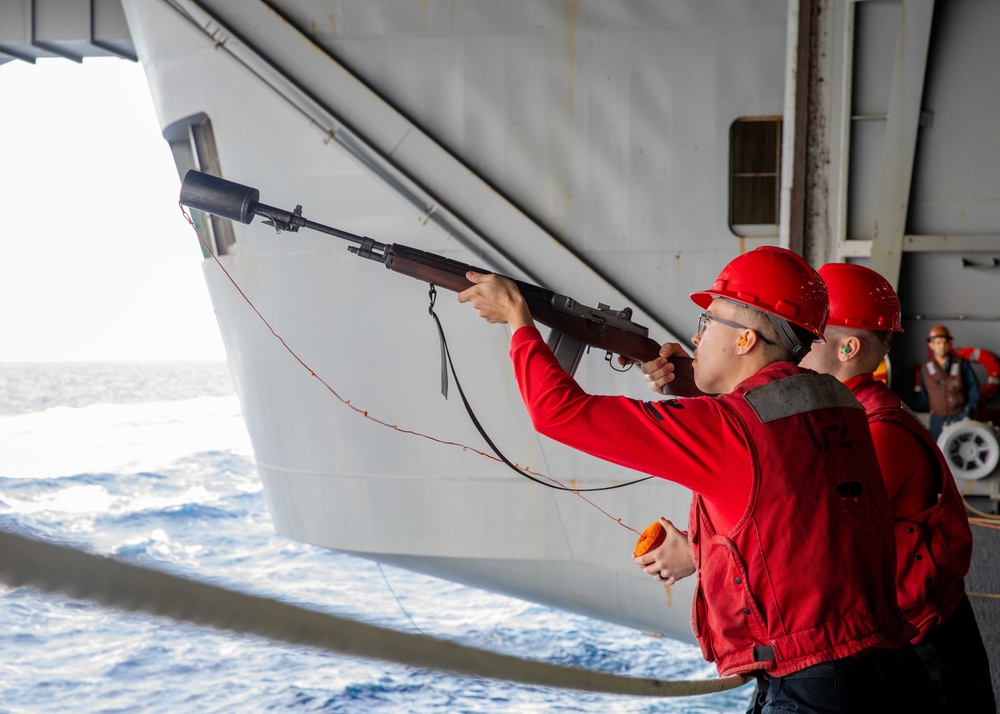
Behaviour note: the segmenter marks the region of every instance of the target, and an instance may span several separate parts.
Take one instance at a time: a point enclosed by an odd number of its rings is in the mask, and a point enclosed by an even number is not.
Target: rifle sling
[[[434,308],[436,297],[436,289],[433,284],[429,284],[429,297],[430,301],[428,312],[435,321],[439,335],[442,354],[442,392],[447,400],[447,375],[446,362],[469,417],[477,430],[497,457],[505,464],[520,475],[536,483],[552,489],[577,493],[604,491],[625,487],[654,478],[649,476],[616,485],[596,488],[576,489],[550,483],[537,478],[514,464],[499,450],[485,430],[476,416],[466,396],[456,373],[441,321],[435,313]]]

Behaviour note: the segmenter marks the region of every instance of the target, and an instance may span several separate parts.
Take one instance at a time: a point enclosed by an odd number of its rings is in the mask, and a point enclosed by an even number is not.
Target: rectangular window
[[[203,112],[185,118],[173,123],[164,130],[163,134],[170,146],[179,176],[182,180],[188,170],[195,169],[212,175],[221,177],[220,163],[210,119]],[[235,242],[235,235],[230,221],[210,215],[194,209],[189,209],[196,228],[205,239],[214,244],[217,256],[226,254]],[[209,256],[203,245],[202,252],[205,258]]]
[[[782,117],[754,117],[737,119],[730,127],[729,208],[729,224],[733,233],[739,236],[766,237],[777,236],[779,223]]]

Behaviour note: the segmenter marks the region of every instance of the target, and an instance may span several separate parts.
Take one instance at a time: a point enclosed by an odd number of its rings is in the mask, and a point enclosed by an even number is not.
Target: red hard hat
[[[722,298],[772,314],[807,330],[821,340],[827,321],[829,305],[826,285],[815,270],[800,256],[790,250],[771,246],[763,246],[737,257],[725,266],[710,289],[691,294],[691,299],[702,308],[707,308],[715,298]]]
[[[876,272],[864,266],[844,263],[833,263],[822,266],[818,271],[829,289],[830,311],[828,325],[888,332],[902,332],[899,299],[889,282]]]

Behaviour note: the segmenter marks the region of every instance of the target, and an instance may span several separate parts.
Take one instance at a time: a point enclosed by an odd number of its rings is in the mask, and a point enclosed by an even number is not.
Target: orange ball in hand
[[[639,557],[658,547],[664,542],[666,535],[666,531],[659,521],[649,525],[643,532],[637,542],[634,550],[633,557]]]

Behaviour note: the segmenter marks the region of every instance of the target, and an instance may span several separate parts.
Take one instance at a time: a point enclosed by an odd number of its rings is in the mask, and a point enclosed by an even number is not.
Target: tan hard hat
[[[929,341],[937,337],[943,337],[950,340],[953,339],[947,327],[943,325],[935,325],[929,331],[927,339]]]

